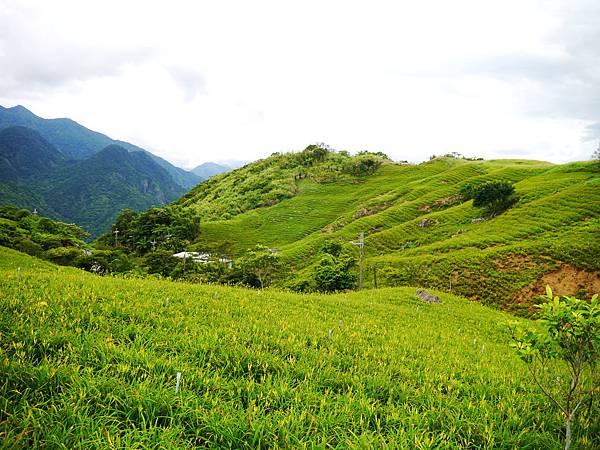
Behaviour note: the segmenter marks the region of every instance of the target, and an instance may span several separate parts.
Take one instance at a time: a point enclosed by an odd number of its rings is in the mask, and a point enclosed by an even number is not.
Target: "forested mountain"
[[[112,139],[101,133],[89,129],[68,118],[46,119],[39,117],[24,107],[19,105],[11,108],[0,107],[0,129],[16,126],[23,126],[37,131],[42,137],[65,155],[73,159],[84,159],[110,145],[116,144],[130,151],[140,151],[148,153],[153,160],[167,171],[176,184],[180,185],[183,190],[188,190],[201,181],[197,175],[180,168],[174,166],[165,160],[139,147],[129,143]]]
[[[154,205],[164,205],[179,197],[183,192],[164,169],[156,164],[145,152],[129,152],[118,145],[111,145],[86,159],[64,167],[54,172],[51,177],[39,183],[40,189],[52,210],[94,234],[107,229],[121,210],[128,208],[138,211],[144,210]]]
[[[22,126],[14,126],[0,130],[0,179],[8,181],[23,181],[46,174],[50,170],[55,169],[67,162],[68,158],[49,143],[36,131]]]
[[[128,151],[123,147],[113,144],[83,159],[74,159],[60,151],[37,131],[23,126],[10,126],[0,130],[0,204],[13,205],[31,210],[36,209],[43,215],[82,226],[94,236],[107,229],[114,221],[120,211],[127,208],[139,211],[155,206],[164,205],[180,197],[186,191],[173,180],[172,176],[145,151]]]

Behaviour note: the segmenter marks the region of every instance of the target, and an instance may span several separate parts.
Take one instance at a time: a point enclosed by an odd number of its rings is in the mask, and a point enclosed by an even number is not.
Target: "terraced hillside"
[[[425,304],[416,300],[413,288],[393,288],[333,295],[305,295],[276,291],[187,284],[156,280],[104,277],[50,264],[0,246],[0,434],[2,447],[11,448],[442,448],[519,448],[552,449],[561,447],[562,414],[533,386],[526,368],[509,346],[508,314],[447,294],[441,294],[442,304]],[[574,425],[573,448],[590,449],[599,447],[598,406],[597,401],[577,415]],[[177,373],[182,373],[176,395]]]
[[[366,283],[370,287],[375,269],[379,286],[415,285],[437,288],[516,310],[529,307],[532,297],[543,292],[544,285],[549,282],[561,293],[590,293],[600,291],[599,267],[600,241],[600,173],[592,163],[551,164],[543,162],[514,160],[470,161],[454,158],[440,158],[418,165],[401,165],[385,161],[373,174],[326,178],[324,168],[315,176],[298,177],[295,171],[281,171],[277,155],[258,164],[245,167],[252,170],[254,179],[287,187],[288,194],[260,207],[236,210],[224,220],[209,211],[218,211],[223,205],[217,192],[225,186],[240,184],[248,175],[238,170],[215,178],[204,192],[196,188],[179,203],[183,207],[196,209],[203,215],[202,234],[196,248],[225,248],[233,256],[258,243],[280,249],[281,255],[299,277],[308,277],[321,247],[327,240],[356,241],[360,232],[366,233],[365,258]],[[460,189],[467,184],[499,180],[513,183],[520,201],[510,209],[495,218],[486,217],[483,209],[473,207],[472,201],[461,202]],[[244,204],[246,197],[243,189],[237,193],[239,204]]]

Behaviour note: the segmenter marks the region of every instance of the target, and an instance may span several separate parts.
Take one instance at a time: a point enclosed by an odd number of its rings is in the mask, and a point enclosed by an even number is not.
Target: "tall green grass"
[[[219,286],[202,286],[164,281],[103,278],[69,268],[58,268],[0,247],[0,438],[4,448],[188,448],[192,447],[229,448],[560,448],[562,417],[531,384],[525,367],[508,346],[510,338],[505,323],[511,316],[452,295],[440,294],[444,303],[430,306],[417,301],[412,288],[394,288],[327,296],[291,294],[274,290],[257,291]],[[599,448],[598,405],[576,419],[574,441],[577,448]],[[182,373],[180,394],[175,395],[176,372]]]

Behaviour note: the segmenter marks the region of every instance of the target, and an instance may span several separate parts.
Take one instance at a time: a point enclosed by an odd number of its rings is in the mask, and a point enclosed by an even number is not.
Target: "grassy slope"
[[[282,254],[294,268],[307,269],[313,263],[320,247],[326,239],[355,240],[361,231],[366,231],[366,258],[367,276],[372,277],[371,266],[378,265],[380,285],[421,285],[443,289],[451,288],[457,293],[495,304],[507,304],[517,298],[521,289],[534,284],[540,276],[567,263],[581,269],[597,271],[600,265],[595,255],[599,254],[600,177],[589,162],[555,166],[544,162],[512,160],[486,161],[466,161],[454,159],[442,159],[415,166],[383,165],[375,175],[334,183],[316,183],[304,180],[297,184],[298,194],[273,206],[256,209],[226,220],[203,222],[200,246],[229,241],[234,254],[257,243],[282,248]],[[505,214],[483,223],[470,223],[485,213],[470,202],[436,210],[435,202],[457,193],[466,182],[497,179],[512,181],[521,198],[518,204]],[[424,228],[417,226],[425,218],[434,219],[434,225]],[[451,237],[461,229],[461,235]]]
[[[415,301],[412,289],[400,288],[328,296],[304,295],[213,286],[188,285],[163,281],[102,278],[70,268],[60,268],[0,247],[0,433],[4,447],[58,447],[181,448],[201,445],[216,448],[330,447],[349,448],[390,446],[397,448],[463,447],[480,448],[558,448],[561,417],[530,384],[525,368],[508,346],[507,314],[444,293],[442,305],[426,305]],[[599,425],[584,415],[575,423],[575,447],[598,448]],[[181,394],[174,396],[175,373],[182,372]]]

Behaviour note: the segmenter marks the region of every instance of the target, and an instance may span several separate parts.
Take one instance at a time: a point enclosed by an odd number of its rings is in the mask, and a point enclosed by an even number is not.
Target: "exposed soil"
[[[518,270],[527,269],[531,269],[537,267],[539,264],[530,257],[528,256],[511,256],[510,259],[500,260],[495,261],[495,264],[498,271],[503,272],[513,272]]]
[[[562,265],[559,269],[554,271],[543,274],[534,284],[525,288],[518,293],[513,300],[514,303],[529,303],[534,296],[545,295],[545,291],[547,284],[551,287],[555,295],[574,295],[585,291],[587,297],[600,292],[600,272],[592,272],[578,269],[570,265]]]
[[[375,214],[388,208],[390,206],[387,202],[379,205],[373,205],[369,207],[361,207],[354,213],[353,218],[356,219],[367,216]]]
[[[453,206],[460,203],[462,198],[461,194],[454,194],[449,196],[441,198],[435,201],[430,205],[423,205],[417,209],[422,212],[431,212],[432,210],[436,210],[443,209],[447,207]]]

